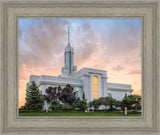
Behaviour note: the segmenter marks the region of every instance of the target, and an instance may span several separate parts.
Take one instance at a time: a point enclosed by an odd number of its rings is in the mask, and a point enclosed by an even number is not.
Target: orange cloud
[[[141,70],[133,70],[131,71],[130,71],[126,74],[131,75],[141,74]]]
[[[120,65],[116,65],[118,66],[111,68],[115,71],[119,71],[124,70],[124,69],[125,68]]]
[[[138,91],[135,91],[131,94],[136,95],[140,95],[141,96],[142,95],[142,91],[140,90],[136,90]]]

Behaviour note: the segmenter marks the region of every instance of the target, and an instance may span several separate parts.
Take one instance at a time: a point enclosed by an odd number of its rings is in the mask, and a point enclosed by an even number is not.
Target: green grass
[[[21,112],[20,111],[19,116],[137,116],[141,116],[141,113],[132,113],[130,112],[126,115],[123,113],[125,112],[47,112],[49,113],[43,112]]]

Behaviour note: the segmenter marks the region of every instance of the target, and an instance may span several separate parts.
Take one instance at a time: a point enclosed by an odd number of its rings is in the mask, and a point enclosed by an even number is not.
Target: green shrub
[[[39,111],[35,110],[19,110],[20,113],[31,112],[46,112],[43,110],[37,110]]]
[[[140,112],[134,111],[128,111],[127,114],[140,114]]]
[[[75,105],[75,110],[85,111],[88,107],[86,99],[82,100],[79,100]]]
[[[61,110],[66,111],[72,110],[72,107],[68,105],[61,105]]]
[[[54,105],[50,104],[49,107],[49,109],[53,110],[51,111],[56,111],[60,109],[60,105]]]
[[[61,109],[62,113],[64,111],[68,111],[72,110],[72,107],[68,105],[50,105],[49,108],[50,109],[53,111],[60,111]]]

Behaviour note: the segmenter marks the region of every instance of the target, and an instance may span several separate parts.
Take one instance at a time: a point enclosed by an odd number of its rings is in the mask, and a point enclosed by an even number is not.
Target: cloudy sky
[[[134,89],[134,93],[140,93],[141,89],[141,19],[19,19],[19,107],[25,103],[25,94],[26,84],[29,80],[29,75],[46,75],[57,76],[61,74],[61,68],[64,64],[64,49],[67,44],[67,27],[70,26],[70,36],[71,44],[74,48],[74,62],[78,70],[84,67],[92,68],[97,69],[106,70],[108,75],[108,82],[112,82],[126,84],[131,84],[133,89]]]

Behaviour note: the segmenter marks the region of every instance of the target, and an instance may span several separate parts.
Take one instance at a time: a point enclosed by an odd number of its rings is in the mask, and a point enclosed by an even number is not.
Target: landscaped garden
[[[115,99],[109,96],[105,97],[101,97],[92,101],[91,100],[88,104],[87,99],[86,100],[84,93],[83,95],[83,99],[80,99],[80,98],[76,96],[76,92],[73,91],[73,87],[71,87],[68,83],[63,89],[59,86],[60,87],[48,87],[45,92],[46,94],[44,95],[40,92],[38,88],[35,84],[36,83],[32,82],[32,85],[29,86],[27,90],[26,97],[26,101],[25,105],[20,108],[19,111],[19,116],[141,116],[141,96],[135,95],[128,95],[130,96],[125,95],[125,97],[121,100],[123,101],[118,101]],[[43,104],[46,103],[46,105]]]

